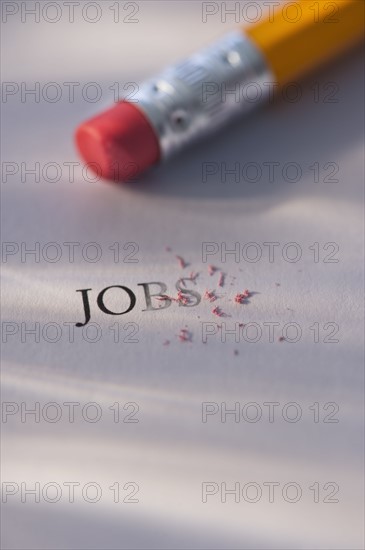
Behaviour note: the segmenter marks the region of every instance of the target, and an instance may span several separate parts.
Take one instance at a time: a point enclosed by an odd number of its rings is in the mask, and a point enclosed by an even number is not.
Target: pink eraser
[[[134,104],[123,101],[103,113],[81,124],[77,130],[75,138],[79,152],[88,165],[101,177],[115,181],[126,181],[132,179],[159,161],[161,155],[158,140],[151,125],[141,110]]]

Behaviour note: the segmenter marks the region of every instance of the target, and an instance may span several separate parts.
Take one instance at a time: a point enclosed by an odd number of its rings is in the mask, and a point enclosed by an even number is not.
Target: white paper
[[[19,492],[3,504],[3,548],[25,548],[268,548],[362,548],[363,536],[363,325],[360,305],[363,292],[363,80],[359,50],[303,82],[303,96],[296,104],[281,99],[130,185],[84,182],[78,166],[74,183],[69,182],[67,162],[80,162],[72,143],[76,125],[113,103],[113,83],[138,82],[236,26],[230,18],[225,24],[215,17],[202,24],[201,2],[139,2],[138,24],[114,23],[110,2],[102,3],[102,18],[94,25],[78,16],[69,24],[61,2],[62,19],[53,25],[41,18],[40,23],[22,23],[18,13],[3,25],[3,80],[20,84],[80,82],[73,103],[67,100],[64,84],[60,102],[22,100],[18,92],[3,104],[3,163],[15,162],[20,171],[2,183],[2,242],[18,244],[19,251],[4,261],[2,321],[18,328],[3,344],[2,401],[31,406],[56,402],[62,409],[62,419],[55,423],[14,414],[3,423],[2,480],[19,484]],[[164,311],[143,311],[146,307],[141,283],[165,282],[168,295],[176,296],[175,282],[194,271],[200,274],[188,287],[202,294],[215,288],[220,297],[213,305],[204,299],[197,307],[180,307],[175,302]],[[126,285],[137,296],[136,308],[122,317],[106,315],[97,308],[96,297],[106,286]],[[202,482],[226,483],[228,488],[255,482],[264,492],[258,503],[236,502],[231,494],[223,504],[220,493],[202,502]],[[231,334],[223,344],[221,332],[202,343],[202,326],[202,322],[223,323],[231,330],[239,323],[256,323],[263,332],[258,342],[236,341]],[[219,174],[202,183],[202,164],[208,162],[246,170],[249,161],[264,171],[257,182],[221,180]],[[254,263],[229,256],[224,264],[219,253],[202,262],[203,241],[231,248],[257,242],[263,257]],[[71,344],[68,332],[74,323],[83,321],[80,290],[90,288],[91,321],[98,324],[103,334],[96,344],[83,340],[77,327]],[[31,496],[21,503],[21,481],[29,487],[55,482],[64,488],[60,502],[35,504]],[[264,415],[257,422],[220,420],[222,403],[231,408],[255,402]],[[83,501],[78,492],[74,504],[67,501],[65,482],[98,483],[103,497],[95,504]],[[114,503],[110,487],[114,483],[139,483],[139,503]],[[113,343],[113,324],[138,324],[138,343]],[[61,180],[51,184],[52,168],[38,182],[23,173],[37,162],[47,171],[47,163],[59,163]],[[124,403],[138,403],[138,423],[113,422],[113,403],[120,402],[122,418],[134,408],[123,410]],[[122,256],[132,251],[125,243],[138,243],[137,263],[115,262],[111,245],[120,243]],[[104,91],[97,103],[86,102],[79,91],[89,82],[98,82]],[[303,330],[299,342],[279,341],[280,332],[287,323],[295,323]],[[95,423],[85,421],[79,411],[92,401],[102,409],[102,419]],[[281,496],[284,484],[294,482],[304,491],[297,503],[289,503]],[[95,264],[81,257],[86,243],[98,243],[103,257]],[[46,243],[59,243],[63,257],[56,263],[44,259],[42,252],[55,253]],[[22,262],[21,246],[40,245],[40,262],[29,255]],[[218,403],[219,412],[202,422],[202,402]],[[323,423],[326,403],[337,403],[336,423]],[[303,417],[294,424],[282,416],[296,411],[284,407],[294,402],[299,406]],[[217,287],[219,273],[209,276],[208,263],[227,273],[225,287]],[[297,243],[303,256],[296,263],[282,257],[293,252],[287,243]],[[326,483],[339,485],[338,504],[322,502],[332,489]],[[245,305],[234,304],[235,294],[248,289],[254,294]],[[68,422],[65,403],[78,402],[75,423]],[[337,103],[324,103],[329,83],[335,83]],[[289,162],[303,170],[300,180],[290,183]],[[108,303],[111,310],[126,306],[115,290]],[[21,332],[39,322],[40,342]],[[268,502],[267,482],[279,483],[274,502]],[[51,344],[51,322],[61,329],[60,341]],[[179,342],[180,330],[188,327],[193,342]],[[66,243],[76,242],[74,263],[69,262]],[[268,421],[268,402],[277,403],[275,421]],[[275,181],[270,182],[266,170],[269,163],[276,162]],[[339,343],[323,343],[337,325]],[[321,503],[314,503],[313,483],[319,482]],[[273,342],[269,342],[268,323],[277,323]],[[219,319],[211,311],[217,305],[229,316]],[[175,256],[180,254],[190,265],[182,270]],[[269,243],[276,243],[274,260],[269,262]],[[313,404],[318,402],[320,421],[315,423]],[[338,183],[327,181],[336,166]],[[316,102],[313,87],[319,85],[321,101]],[[315,182],[315,162],[320,168],[320,182]],[[316,322],[321,342],[314,343]],[[338,263],[325,263],[331,252]],[[120,329],[123,338],[133,326]],[[314,260],[318,242],[319,262]]]

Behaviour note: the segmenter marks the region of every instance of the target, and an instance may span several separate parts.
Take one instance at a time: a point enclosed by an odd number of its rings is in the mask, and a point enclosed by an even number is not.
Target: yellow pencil
[[[176,153],[189,144],[221,128],[232,119],[244,114],[268,100],[273,89],[279,89],[301,77],[360,41],[364,35],[364,0],[303,0],[284,4],[274,12],[270,11],[266,17],[252,25],[227,34],[216,43],[194,54],[189,58],[167,69],[159,75],[141,85],[133,103],[122,101],[107,111],[82,124],[76,132],[76,142],[81,155],[102,177],[119,181],[129,179]]]

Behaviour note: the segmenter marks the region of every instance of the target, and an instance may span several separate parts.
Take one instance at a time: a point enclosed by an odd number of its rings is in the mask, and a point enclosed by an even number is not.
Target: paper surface
[[[112,3],[102,2],[102,19],[93,25],[76,14],[74,24],[67,21],[64,4],[60,22],[22,23],[18,13],[3,25],[2,51],[3,81],[31,86],[57,82],[64,96],[55,103],[13,93],[2,106],[3,160],[2,207],[2,241],[11,244],[3,265],[3,345],[2,401],[32,408],[40,402],[40,422],[14,412],[2,425],[2,480],[17,484],[20,490],[3,505],[3,548],[30,548],[354,548],[363,548],[363,327],[361,309],[363,290],[363,57],[358,50],[303,82],[301,99],[294,103],[283,98],[142,178],[140,182],[124,186],[84,180],[79,165],[71,183],[68,163],[81,162],[74,151],[73,134],[76,125],[113,103],[113,85],[138,82],[236,26],[232,19],[223,24],[218,16],[203,24],[201,2],[138,2],[137,24],[114,23]],[[175,282],[195,271],[200,277],[186,286],[202,295],[213,288],[220,298],[213,304],[204,299],[195,307],[172,306],[160,311],[147,311],[142,283],[164,282],[169,295],[176,296]],[[107,315],[97,307],[96,298],[104,288],[117,285],[128,287],[136,295],[135,309],[122,316]],[[21,500],[21,482],[30,487],[55,482],[64,489],[59,502]],[[227,330],[236,329],[237,323],[256,324],[262,332],[255,343],[253,331],[236,341],[231,333],[224,344],[221,327],[203,343],[204,323],[224,323]],[[91,320],[102,332],[95,344],[73,325],[84,320],[80,289],[90,289]],[[126,296],[114,288],[104,300],[112,312],[128,307]],[[138,503],[113,502],[112,484],[120,482],[122,499],[138,484]],[[93,481],[103,490],[99,502],[92,503],[80,497],[82,486]],[[90,82],[98,83],[104,93],[96,103],[85,101],[80,90]],[[103,417],[97,423],[83,419],[82,406],[96,402]],[[63,418],[53,423],[44,419],[43,406],[51,402],[60,406]],[[300,341],[279,340],[283,327],[290,323],[300,327]],[[237,263],[232,253],[222,262],[221,250],[234,248],[236,242],[244,252]],[[302,491],[296,503],[292,491],[285,501],[282,488],[291,481]],[[74,504],[67,501],[65,482],[79,482]],[[222,483],[241,491],[238,503],[232,494],[222,503]],[[203,243],[217,243],[219,252],[202,260]],[[236,304],[233,297],[248,288],[253,294],[248,304]],[[209,263],[226,273],[225,287],[218,288],[219,273],[209,276]],[[202,403],[215,403],[219,410],[202,421]],[[230,410],[239,402],[240,418],[230,415],[221,421],[223,403]],[[248,500],[263,491],[258,503],[243,500],[241,488],[251,482]],[[203,484],[207,482],[220,491],[203,502]],[[76,402],[75,422],[69,422],[66,403]],[[76,82],[74,103],[68,99],[66,82]],[[268,498],[268,481],[278,484],[273,503]],[[137,423],[122,422],[135,408],[138,404]],[[187,327],[193,342],[180,342],[178,336]],[[218,172],[204,182],[205,163]],[[243,417],[262,410],[262,418],[253,423]],[[337,502],[323,502],[338,485]],[[211,311],[217,305],[228,315],[219,319]],[[233,174],[221,175],[239,163],[238,182]],[[275,403],[275,421],[270,422],[268,403]],[[25,332],[38,322],[39,338]],[[39,258],[21,252],[39,246]],[[40,165],[40,179],[25,172]],[[120,422],[114,422],[115,403],[119,403]],[[66,243],[75,243],[73,263]],[[176,254],[191,264],[182,270]],[[295,423],[289,420],[299,409],[302,417]],[[102,255],[99,261],[89,261],[99,249]],[[319,503],[315,502],[315,483],[319,483]],[[121,342],[114,343],[116,322]],[[269,167],[275,168],[274,181],[270,181]],[[324,422],[331,413],[339,422]],[[131,11],[120,3],[123,17]],[[269,323],[276,330],[270,342]],[[139,342],[122,342],[129,335]],[[253,262],[255,249],[263,256]],[[337,102],[326,102],[329,93]],[[60,261],[51,261],[61,251]]]

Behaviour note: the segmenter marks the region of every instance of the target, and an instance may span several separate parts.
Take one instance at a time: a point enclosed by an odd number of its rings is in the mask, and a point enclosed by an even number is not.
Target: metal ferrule
[[[250,40],[241,32],[231,32],[217,42],[177,64],[168,68],[156,77],[142,84],[137,95],[138,106],[144,113],[154,128],[159,139],[162,158],[166,159],[180,150],[186,145],[218,129],[234,118],[251,111],[269,97],[270,87],[266,85],[274,80],[261,54]]]

